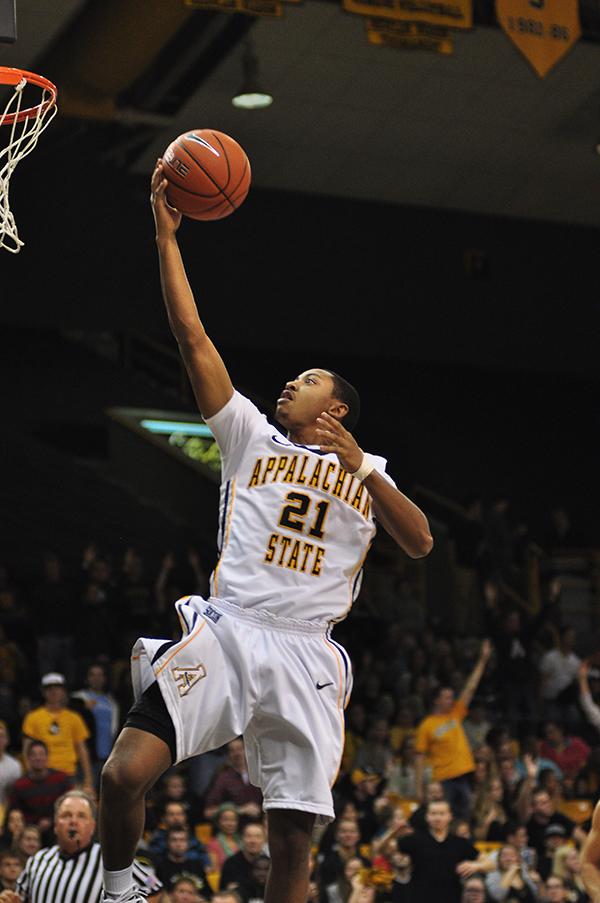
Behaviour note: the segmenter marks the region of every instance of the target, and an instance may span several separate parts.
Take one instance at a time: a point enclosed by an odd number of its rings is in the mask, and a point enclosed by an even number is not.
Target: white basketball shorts
[[[133,686],[136,699],[156,678],[175,728],[178,762],[222,746],[239,735],[244,737],[250,781],[262,791],[265,809],[291,809],[315,813],[321,823],[334,819],[331,789],[338,773],[344,742],[344,709],[351,693],[352,675],[349,657],[343,648],[329,637],[325,626],[307,621],[276,617],[265,611],[245,610],[219,599],[194,596],[181,599],[176,604],[183,631],[182,639],[169,645],[166,640],[139,638],[132,653]]]

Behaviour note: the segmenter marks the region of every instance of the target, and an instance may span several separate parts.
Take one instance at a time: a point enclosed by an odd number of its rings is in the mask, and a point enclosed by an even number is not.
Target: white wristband
[[[362,483],[367,477],[368,477],[375,468],[375,466],[370,455],[364,454],[360,467],[351,475]]]

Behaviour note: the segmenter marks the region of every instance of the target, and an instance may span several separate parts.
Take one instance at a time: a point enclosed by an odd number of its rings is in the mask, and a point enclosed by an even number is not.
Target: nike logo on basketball
[[[214,148],[205,140],[192,133],[187,135],[187,139],[195,142],[200,144],[215,155],[215,156],[220,157],[219,152]]]
[[[334,684],[332,683],[334,682],[329,682],[321,684],[322,683],[317,682],[316,685],[317,690],[321,690],[326,687]]]

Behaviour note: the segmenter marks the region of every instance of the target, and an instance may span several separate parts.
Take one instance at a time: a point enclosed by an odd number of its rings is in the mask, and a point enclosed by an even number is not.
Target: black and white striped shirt
[[[74,856],[68,856],[61,852],[58,846],[42,849],[29,858],[23,871],[18,879],[16,890],[25,903],[99,903],[102,890],[103,868],[99,843],[94,843]],[[143,890],[144,895],[158,893],[162,885],[154,875],[135,861],[133,875],[136,882]]]

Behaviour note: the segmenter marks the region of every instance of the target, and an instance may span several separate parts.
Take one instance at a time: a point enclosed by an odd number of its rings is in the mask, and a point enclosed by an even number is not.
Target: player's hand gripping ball
[[[164,174],[169,182],[166,193],[168,203],[187,217],[198,220],[215,220],[227,217],[242,204],[248,193],[251,180],[251,170],[248,158],[242,147],[231,137],[221,132],[210,129],[197,129],[182,134],[169,145],[163,156]]]

